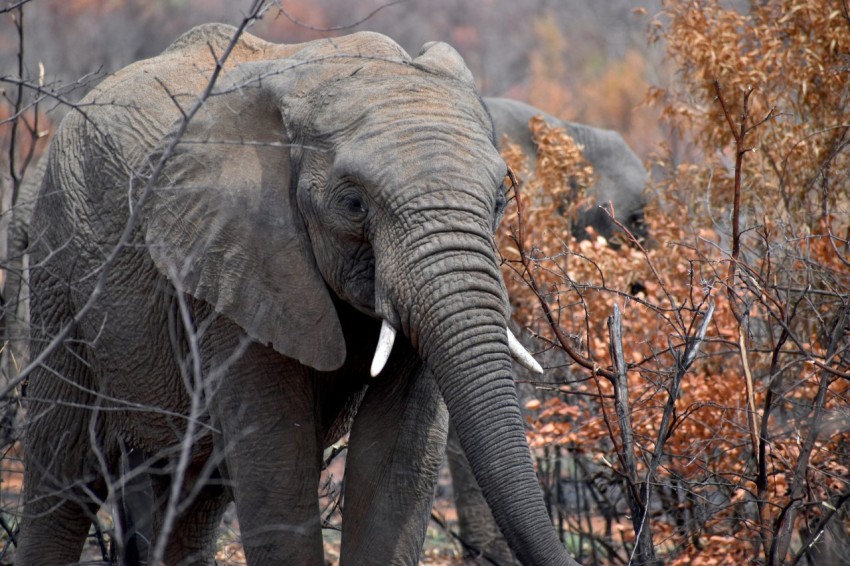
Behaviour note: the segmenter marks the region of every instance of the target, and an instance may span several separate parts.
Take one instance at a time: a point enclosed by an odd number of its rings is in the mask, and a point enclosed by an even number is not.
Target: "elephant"
[[[613,203],[618,215],[625,213],[624,224],[637,237],[647,236],[642,220],[644,203],[642,193],[647,174],[638,158],[619,133],[582,124],[559,120],[539,109],[519,101],[505,98],[484,97],[483,101],[494,121],[496,141],[508,136],[513,143],[518,143],[533,165],[536,149],[528,125],[532,116],[543,116],[551,126],[563,128],[583,145],[585,157],[594,169],[596,183],[589,187],[598,197],[602,206],[602,195],[606,195]],[[447,443],[446,458],[451,474],[460,535],[464,543],[489,560],[501,564],[515,563],[514,557],[487,504],[453,427],[450,425]],[[137,520],[146,521],[147,517],[144,511],[150,507],[148,489],[141,488],[134,491],[120,509]],[[577,226],[591,225],[598,233],[610,236],[614,230],[619,230],[602,211],[592,209],[583,211]],[[537,342],[514,325],[522,343],[533,350],[544,350],[545,346]],[[548,366],[561,366],[568,362],[562,359],[552,359]],[[514,376],[523,375],[524,368],[514,365]],[[523,391],[520,398],[533,396],[533,391]],[[587,236],[583,229],[577,237]]]
[[[322,451],[350,430],[345,479],[341,564],[416,564],[421,552],[451,417],[479,485],[513,552],[526,564],[574,564],[547,516],[525,437],[511,366],[512,355],[537,372],[540,368],[507,328],[509,305],[492,238],[506,204],[506,167],[496,148],[492,122],[461,56],[446,43],[428,42],[414,58],[386,36],[368,32],[292,45],[274,44],[245,33],[229,48],[235,28],[212,23],[189,30],[159,56],[130,65],[102,82],[63,120],[52,142],[30,229],[31,344],[25,441],[24,502],[16,563],[23,565],[78,561],[94,512],[114,491],[122,453],[137,450],[150,462],[155,533],[151,553],[168,564],[212,564],[215,532],[227,503],[234,500],[248,564],[323,564],[318,488]],[[223,66],[215,57],[230,52]]]
[[[594,184],[589,188],[599,205],[581,211],[573,228],[574,235],[581,240],[587,238],[587,228],[591,227],[612,244],[622,232],[603,208],[612,203],[617,218],[638,240],[648,236],[643,220],[645,203],[644,190],[648,175],[640,159],[625,141],[620,133],[583,124],[561,120],[531,105],[515,100],[504,98],[484,98],[485,103],[491,115],[499,140],[505,135],[514,143],[518,144],[526,156],[536,156],[536,147],[530,133],[528,125],[532,117],[541,115],[550,126],[563,128],[582,148],[584,157],[594,169]],[[531,159],[530,165],[533,170],[535,160]]]

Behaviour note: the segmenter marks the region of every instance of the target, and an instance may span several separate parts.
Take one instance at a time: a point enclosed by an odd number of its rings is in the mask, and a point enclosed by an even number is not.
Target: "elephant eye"
[[[503,182],[499,189],[494,202],[493,231],[495,233],[503,217],[508,201],[506,193],[506,188]]]
[[[364,217],[368,210],[363,198],[359,194],[353,193],[347,193],[341,197],[341,202],[344,209],[354,217],[357,218]]]
[[[494,203],[494,213],[497,218],[501,218],[501,216],[504,212],[507,204],[507,199],[505,193],[505,189],[504,185],[502,185]]]

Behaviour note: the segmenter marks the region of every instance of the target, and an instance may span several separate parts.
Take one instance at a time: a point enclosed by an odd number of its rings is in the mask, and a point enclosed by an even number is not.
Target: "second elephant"
[[[588,189],[598,204],[581,212],[573,227],[574,234],[579,239],[587,237],[585,229],[591,227],[608,241],[621,231],[613,222],[607,212],[599,208],[612,202],[617,219],[636,237],[643,238],[647,235],[643,220],[645,203],[644,190],[648,175],[640,159],[617,132],[559,119],[535,107],[519,101],[503,98],[485,98],[484,101],[492,117],[498,141],[505,135],[514,143],[518,144],[533,165],[537,149],[529,130],[529,121],[535,116],[542,116],[548,125],[564,129],[581,146],[584,157],[593,168],[595,183]]]

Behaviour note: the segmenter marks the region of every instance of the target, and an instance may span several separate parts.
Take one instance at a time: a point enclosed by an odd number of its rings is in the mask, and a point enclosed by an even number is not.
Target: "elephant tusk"
[[[396,335],[396,330],[385,320],[383,320],[378,342],[372,363],[370,372],[372,377],[376,377],[383,369],[391,353]]]
[[[524,367],[534,373],[543,374],[543,369],[539,364],[521,344],[510,329],[506,329],[508,341],[509,350],[513,358]]]

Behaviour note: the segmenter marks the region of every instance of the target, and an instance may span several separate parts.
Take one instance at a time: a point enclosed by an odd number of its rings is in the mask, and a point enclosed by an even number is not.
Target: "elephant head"
[[[537,108],[519,101],[503,98],[486,98],[485,103],[492,116],[499,141],[505,135],[522,149],[525,155],[532,158],[530,166],[533,170],[536,148],[529,129],[529,122],[533,116],[541,116],[550,126],[564,129],[582,148],[584,157],[593,168],[595,182],[589,189],[597,204],[580,212],[572,231],[577,238],[588,238],[586,227],[591,227],[609,241],[621,230],[602,207],[607,207],[611,203],[617,219],[638,239],[648,236],[643,222],[645,202],[643,193],[648,175],[641,161],[618,132],[597,128],[583,124],[561,120]]]
[[[281,59],[247,62],[228,73],[180,138],[166,137],[151,163],[166,155],[167,163],[152,192],[139,187],[145,240],[156,265],[179,288],[208,303],[242,327],[251,337],[321,372],[337,369],[355,352],[347,352],[335,303],[338,299],[383,322],[382,336],[372,373],[378,373],[398,331],[408,339],[435,378],[477,478],[499,524],[519,558],[528,563],[571,563],[547,516],[529,454],[512,377],[510,353],[515,342],[507,331],[508,302],[492,237],[505,205],[505,165],[495,147],[491,121],[461,56],[444,43],[427,44],[415,59],[382,35],[363,33],[309,44]],[[176,140],[174,155],[163,153]]]

